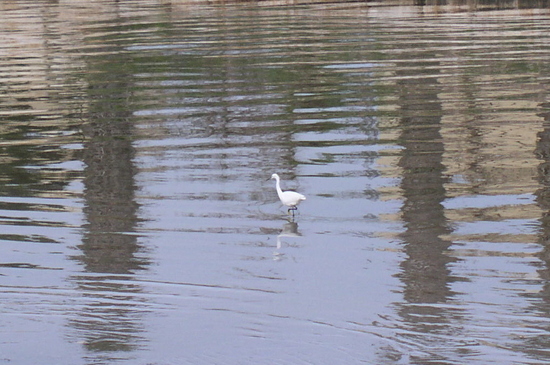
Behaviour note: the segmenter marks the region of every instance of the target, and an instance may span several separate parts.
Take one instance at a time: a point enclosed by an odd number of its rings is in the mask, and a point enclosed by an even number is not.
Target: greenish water
[[[288,4],[275,2],[216,4],[149,1],[66,3],[7,2],[0,9],[0,75],[0,295],[3,318],[0,334],[0,363],[23,364],[475,364],[546,364],[550,361],[549,210],[550,123],[549,119],[550,13],[528,2],[439,6],[373,3]],[[293,219],[279,203],[271,173],[281,174],[283,187],[295,189],[307,196]]]

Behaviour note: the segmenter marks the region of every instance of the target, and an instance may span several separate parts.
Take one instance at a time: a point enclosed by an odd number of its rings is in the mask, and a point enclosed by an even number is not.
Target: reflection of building
[[[94,20],[116,20],[122,9],[111,2],[93,2],[71,6],[72,2],[31,7],[14,2],[3,2],[0,20],[3,45],[1,49],[3,102],[0,106],[0,133],[5,137],[0,143],[0,162],[4,165],[0,177],[0,183],[5,182],[7,186],[27,187],[35,195],[63,198],[63,186],[75,179],[83,179],[85,224],[81,243],[75,245],[82,253],[73,257],[85,270],[72,279],[84,301],[80,312],[68,321],[78,342],[84,343],[92,358],[99,352],[98,358],[108,362],[109,355],[105,356],[101,352],[130,351],[142,342],[140,314],[133,297],[142,289],[131,282],[132,274],[146,267],[147,261],[143,256],[136,235],[129,234],[135,230],[138,207],[134,195],[134,151],[132,143],[133,126],[128,105],[129,89],[133,86],[131,76],[122,72],[117,66],[127,63],[120,48],[113,46],[111,62],[105,62],[103,55],[82,57],[80,50],[95,45],[86,39],[86,24]],[[74,176],[65,170],[52,168],[28,169],[34,165],[53,165],[78,158],[85,164],[84,171],[74,171]],[[112,68],[117,69],[117,80],[112,79]],[[19,190],[14,196],[28,193]],[[77,148],[62,148],[72,144]],[[104,47],[103,39],[99,47]]]
[[[21,196],[59,198],[57,209],[74,209],[73,205],[63,206],[68,193],[64,188],[74,180],[84,180],[84,212],[86,223],[82,228],[83,235],[81,243],[67,242],[82,253],[72,258],[82,266],[83,271],[69,279],[76,287],[73,297],[81,296],[80,308],[66,319],[74,342],[84,344],[90,363],[109,362],[110,353],[131,351],[143,343],[140,309],[135,299],[142,287],[131,282],[132,275],[148,265],[136,236],[130,233],[136,226],[138,206],[134,198],[134,177],[136,170],[133,164],[132,123],[128,118],[127,92],[132,80],[124,79],[112,80],[110,68],[125,61],[115,57],[110,65],[101,57],[82,57],[81,49],[88,47],[85,24],[93,20],[117,19],[117,12],[105,2],[79,3],[72,8],[71,2],[32,6],[24,3],[5,1],[0,12],[0,34],[3,41],[0,53],[2,64],[0,119],[0,183],[3,193],[13,197]],[[84,171],[77,162],[75,171],[59,167],[64,163],[81,159],[85,166]],[[115,54],[124,54],[118,48]]]
[[[485,40],[488,34],[497,35],[499,23],[482,23],[465,19],[462,25],[464,31],[450,32],[444,38],[447,46],[441,48],[433,60],[441,60],[439,66],[432,69],[438,85],[434,90],[433,101],[439,101],[442,112],[439,138],[443,146],[442,158],[445,180],[445,217],[453,222],[502,221],[509,219],[535,219],[540,216],[542,210],[528,196],[539,187],[534,177],[538,163],[533,157],[534,142],[542,119],[534,112],[530,114],[526,110],[538,111],[538,95],[543,92],[537,84],[515,81],[533,77],[533,71],[522,61],[518,61],[515,69],[507,71],[512,63],[500,48],[498,53],[492,56],[493,49],[501,47],[501,43],[487,44]],[[468,241],[480,239],[490,242],[531,242],[535,239],[532,233],[524,232],[511,236],[497,233],[485,235],[465,235],[455,232],[446,239],[458,239]],[[479,199],[470,206],[455,203],[455,198],[460,201],[464,197],[480,197],[484,196],[495,197],[495,199]],[[426,23],[426,33],[442,28],[447,16],[443,11],[440,15],[443,24]],[[519,37],[537,37],[539,31],[526,29],[511,32]],[[389,188],[384,190],[387,199],[401,199],[399,189]],[[385,174],[392,176],[404,173],[387,168]],[[393,127],[393,120],[382,120],[381,126],[384,131],[384,122]],[[510,199],[497,199],[498,196],[518,197]],[[511,44],[508,51],[513,54],[515,45]],[[392,160],[383,165],[392,166]],[[401,219],[395,216],[388,219]],[[397,110],[391,112],[398,114]]]
[[[400,57],[413,59],[405,66],[415,69],[413,82],[395,81],[414,95],[402,92],[396,102],[402,107],[395,113],[400,122],[401,135],[396,139],[402,147],[398,173],[389,169],[384,173],[403,177],[398,189],[386,189],[386,198],[404,201],[399,216],[387,217],[404,223],[404,232],[398,236],[403,242],[403,251],[406,256],[399,277],[403,283],[405,306],[397,305],[399,314],[410,324],[404,336],[445,335],[446,328],[458,329],[452,323],[468,317],[469,313],[486,311],[495,316],[498,325],[513,327],[515,320],[492,308],[507,304],[510,299],[502,291],[517,292],[517,312],[539,312],[544,319],[548,310],[546,300],[527,300],[523,298],[547,298],[545,281],[548,274],[545,188],[538,188],[546,182],[548,131],[539,132],[543,116],[536,115],[540,95],[545,95],[544,87],[523,79],[536,80],[540,71],[526,61],[511,62],[507,53],[513,53],[515,46],[492,56],[491,45],[476,43],[482,31],[476,24],[461,24],[469,32],[460,32],[447,41],[457,47],[439,47],[437,55],[431,55],[429,46],[420,56],[411,51]],[[517,338],[517,349],[536,356],[536,352],[547,347],[547,342],[527,336],[528,340]],[[450,303],[464,296],[477,296],[473,301],[460,306],[437,306],[430,303]],[[480,326],[491,328],[494,323],[480,315]],[[543,163],[532,158],[537,139],[537,152]],[[492,285],[490,294],[474,292]],[[535,242],[541,242],[543,251],[537,254]],[[465,294],[452,292],[457,288],[467,288]],[[422,63],[424,58],[441,64]],[[472,279],[471,285],[458,283]],[[542,323],[535,331],[545,331]],[[427,75],[420,78],[423,66]],[[466,346],[461,351],[476,351]],[[528,31],[521,36],[530,37]],[[418,333],[410,333],[411,327]],[[537,169],[540,177],[536,182]]]
[[[57,29],[60,18],[68,17],[66,10],[55,7],[26,6],[15,2],[3,2],[0,14],[0,31],[3,41],[0,51],[2,62],[2,86],[3,100],[0,117],[21,121],[36,118],[41,122],[34,124],[36,128],[45,129],[50,125],[62,130],[67,129],[68,120],[63,117],[82,109],[80,97],[86,85],[81,78],[70,76],[84,68],[84,63],[77,53],[72,51],[81,44],[83,34],[75,32],[71,38],[57,36],[64,33]],[[72,98],[65,97],[71,92]],[[4,124],[0,128],[7,128]]]
[[[3,41],[0,50],[0,57],[2,61],[2,77],[0,81],[0,87],[2,91],[2,101],[0,105],[0,133],[3,137],[0,143],[0,183],[5,191],[12,191],[14,196],[26,195],[25,189],[32,189],[33,193],[40,191],[40,196],[59,198],[65,197],[59,186],[66,185],[79,174],[56,168],[48,169],[43,167],[75,159],[78,152],[74,149],[64,149],[60,146],[79,142],[78,127],[73,119],[67,117],[81,112],[84,108],[80,97],[85,89],[85,82],[71,75],[74,71],[82,69],[83,61],[70,50],[78,43],[79,36],[75,34],[73,39],[57,37],[55,18],[60,14],[53,7],[31,7],[15,2],[3,2],[0,14],[0,34]],[[27,169],[38,165],[41,169]],[[66,98],[70,94],[73,98]]]
[[[453,222],[500,221],[511,219],[534,219],[540,215],[540,209],[527,197],[523,199],[487,199],[483,200],[482,196],[518,196],[532,193],[537,185],[533,177],[536,166],[532,153],[540,118],[534,114],[530,116],[523,110],[537,110],[536,100],[527,99],[523,101],[522,96],[533,93],[533,88],[525,89],[525,84],[503,88],[494,86],[507,81],[502,79],[491,79],[491,70],[483,68],[479,71],[480,77],[464,80],[462,75],[440,79],[442,92],[439,96],[443,100],[464,100],[464,102],[444,102],[442,106],[446,116],[442,121],[443,126],[441,132],[445,146],[445,151],[443,163],[446,167],[446,175],[452,177],[446,186],[449,205],[445,215]],[[497,233],[480,236],[460,236],[461,240],[481,240],[489,242],[532,242],[534,237],[527,233],[511,236]],[[456,207],[452,200],[458,197],[478,197],[470,206]],[[468,85],[458,89],[457,84]],[[494,68],[499,62],[492,62]]]

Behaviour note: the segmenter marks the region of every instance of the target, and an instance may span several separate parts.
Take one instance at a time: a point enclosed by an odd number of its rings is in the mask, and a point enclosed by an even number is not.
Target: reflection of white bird
[[[276,189],[280,200],[285,206],[289,206],[288,212],[292,211],[293,216],[296,209],[297,211],[297,206],[302,200],[306,200],[306,197],[303,195],[293,191],[282,191],[280,185],[280,179],[279,175],[275,173],[270,178],[276,180]]]
[[[298,237],[302,235],[298,232],[298,224],[292,221],[290,221],[290,222],[283,225],[283,229],[277,237],[277,249],[281,249],[281,237]]]
[[[302,235],[298,232],[298,224],[292,221],[289,221],[289,223],[284,224],[282,230],[278,236],[277,234],[277,244],[276,248],[277,250],[273,253],[274,257],[274,260],[278,261],[282,259],[284,255],[283,253],[279,252],[282,246],[281,237],[298,237]]]

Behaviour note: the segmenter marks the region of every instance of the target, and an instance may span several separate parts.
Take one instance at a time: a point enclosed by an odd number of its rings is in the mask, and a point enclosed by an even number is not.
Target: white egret
[[[275,173],[270,178],[276,180],[276,188],[278,196],[280,200],[285,206],[289,206],[288,212],[292,211],[293,216],[296,209],[297,211],[297,206],[302,200],[306,200],[306,197],[303,195],[293,191],[282,191],[280,184],[280,179],[279,175]]]

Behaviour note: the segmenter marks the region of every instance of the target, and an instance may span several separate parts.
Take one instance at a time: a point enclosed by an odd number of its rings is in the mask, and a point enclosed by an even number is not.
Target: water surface
[[[0,11],[2,96],[0,110],[0,291],[3,319],[0,334],[0,362],[18,364],[439,364],[547,364],[550,360],[549,232],[550,132],[548,92],[550,69],[550,14],[527,3],[491,6],[388,6],[376,3],[270,3],[213,4],[145,1],[120,3],[106,0],[87,3],[7,3]],[[296,189],[308,197],[293,219],[279,203],[270,174],[280,173],[284,188]]]

